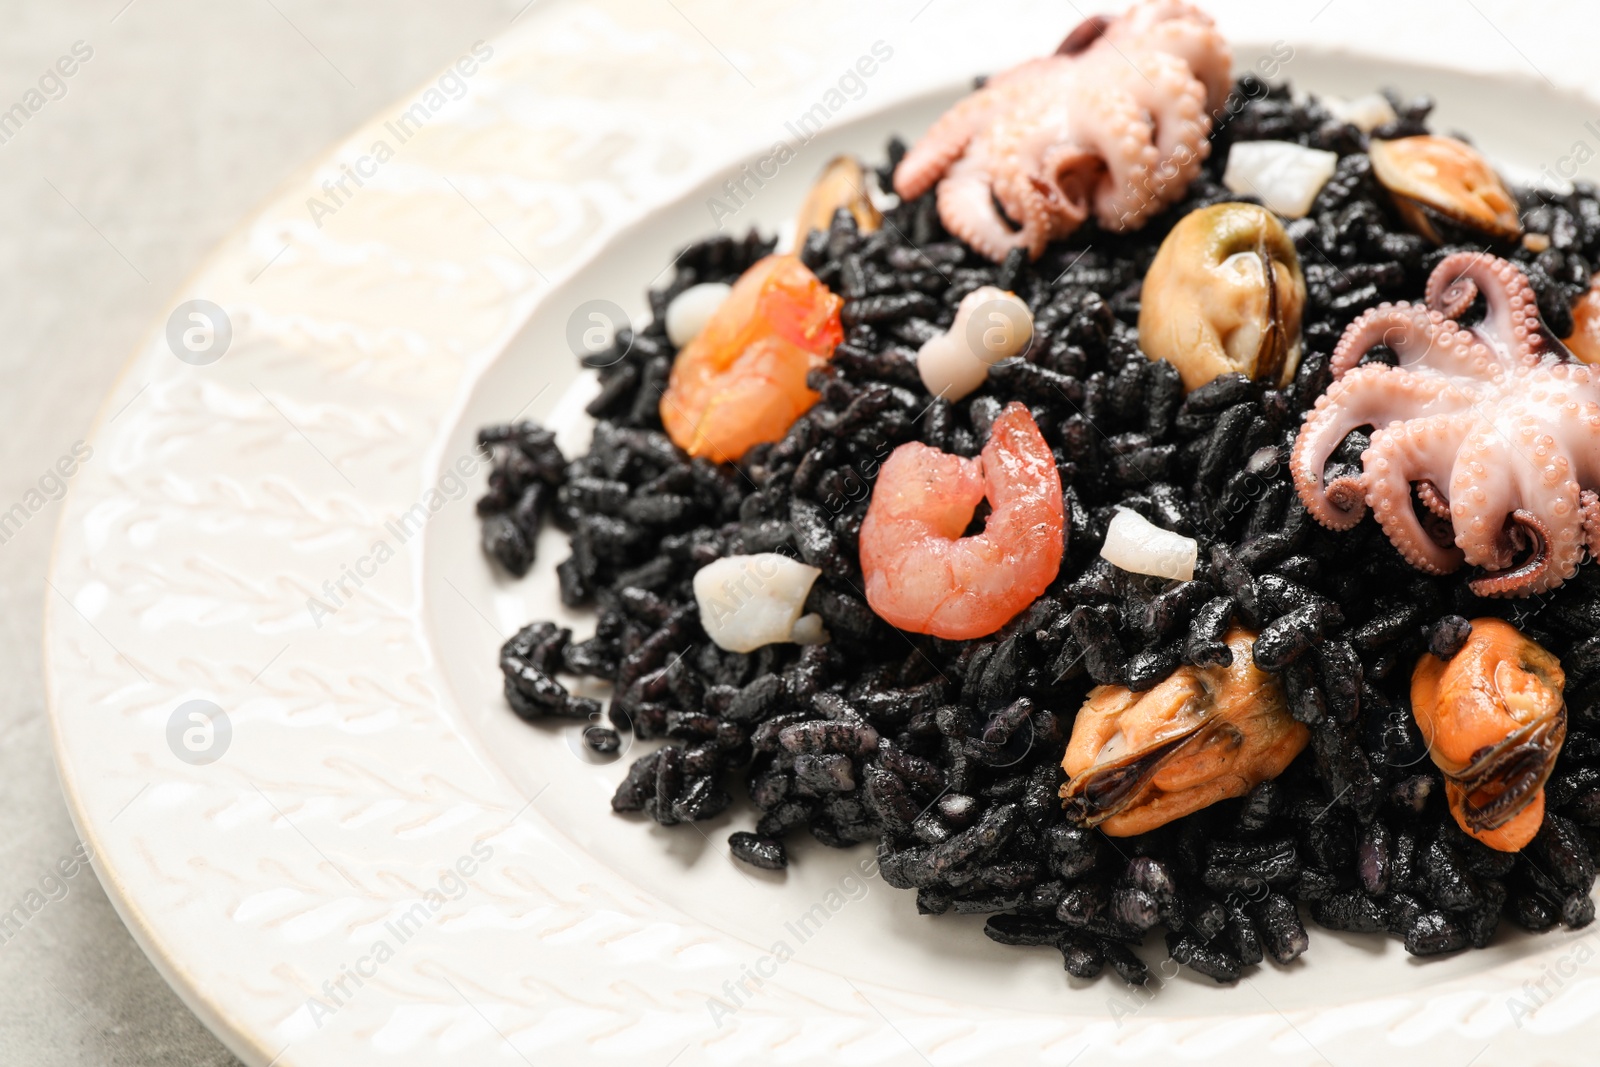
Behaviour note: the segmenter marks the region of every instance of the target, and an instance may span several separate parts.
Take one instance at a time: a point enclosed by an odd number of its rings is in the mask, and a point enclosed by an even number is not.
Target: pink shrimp
[[[993,633],[1031,604],[1058,575],[1068,533],[1059,473],[1052,454],[1027,407],[1013,401],[995,421],[979,459],[963,459],[915,441],[899,446],[883,465],[858,537],[868,603],[881,617],[901,629],[949,639],[970,639]],[[981,533],[962,537],[979,502],[987,497],[992,509]]]

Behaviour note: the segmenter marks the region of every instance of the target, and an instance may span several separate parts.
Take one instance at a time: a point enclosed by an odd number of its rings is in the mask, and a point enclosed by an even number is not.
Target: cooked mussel
[[[1140,347],[1151,360],[1166,360],[1180,372],[1185,389],[1190,391],[1221,375],[1236,372],[1280,386],[1291,381],[1299,360],[1301,320],[1307,289],[1294,245],[1276,216],[1256,204],[1224,203],[1196,210],[1179,221],[1161,245],[1143,281],[1138,329]]]
[[[1565,737],[1564,673],[1556,657],[1508,623],[1495,617],[1472,620],[1472,632],[1463,648],[1447,661],[1425,653],[1413,671],[1411,694],[1413,715],[1434,763],[1444,775],[1447,802],[1459,826],[1468,834],[1499,851],[1518,851],[1536,836],[1544,817],[1544,788]]]
[[[1590,278],[1589,288],[1572,304],[1573,330],[1563,341],[1568,350],[1576,359],[1589,364],[1600,364],[1600,272]]]
[[[1424,135],[1388,140],[1372,140],[1368,150],[1374,176],[1388,190],[1402,218],[1411,229],[1437,244],[1445,244],[1448,234],[1440,234],[1440,221],[1506,241],[1516,241],[1523,233],[1516,202],[1487,160],[1468,144],[1450,137]]]
[[[1122,686],[1101,685],[1092,690],[1077,716],[1062,766],[1069,779],[1060,792],[1069,818],[1083,827],[1096,826],[1112,837],[1143,833],[1222,800],[1243,795],[1260,782],[1280,775],[1309,741],[1309,730],[1290,716],[1279,679],[1256,668],[1251,651],[1256,634],[1236,626],[1224,638],[1233,656],[1229,666],[1205,668],[1184,666],[1147,692],[1134,692]]]
[[[827,231],[838,208],[848,209],[862,232],[879,230],[883,219],[867,192],[867,175],[860,162],[852,156],[842,155],[833,158],[826,164],[813,185],[797,217],[795,236],[795,248],[801,247],[812,229]]]

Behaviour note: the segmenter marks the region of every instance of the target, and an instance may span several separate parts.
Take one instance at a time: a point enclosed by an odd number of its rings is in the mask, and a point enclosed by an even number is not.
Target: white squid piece
[[[822,644],[829,640],[819,615],[802,615],[807,597],[821,570],[775,552],[725,557],[706,565],[695,574],[693,586],[703,628],[712,641],[725,650],[748,653],[771,643]]]

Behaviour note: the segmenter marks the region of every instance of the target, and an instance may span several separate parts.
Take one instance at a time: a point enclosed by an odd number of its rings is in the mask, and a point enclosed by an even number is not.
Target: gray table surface
[[[77,41],[94,52],[48,101],[0,149],[0,427],[0,511],[17,501],[87,429],[121,366],[207,252],[282,181],[383,105],[401,96],[476,40],[501,32],[525,5],[523,0],[6,0],[0,46],[0,113],[17,103]],[[0,1063],[23,1065],[217,1065],[238,1063],[171,992],[134,943],[92,875],[67,881],[67,894],[0,946]],[[17,901],[77,844],[54,766],[41,682],[40,631],[46,567],[60,507],[51,503],[0,549],[0,911]]]

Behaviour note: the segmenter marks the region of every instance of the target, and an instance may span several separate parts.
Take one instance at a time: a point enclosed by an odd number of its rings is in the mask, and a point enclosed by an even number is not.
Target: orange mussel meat
[[[1459,826],[1468,834],[1499,851],[1518,851],[1536,836],[1544,819],[1544,788],[1565,737],[1564,674],[1556,657],[1502,619],[1482,618],[1472,621],[1472,633],[1464,647],[1448,661],[1426,653],[1414,669],[1411,691],[1413,714],[1433,762],[1444,774],[1448,805]]]
[[[773,255],[756,262],[739,280],[699,334],[678,353],[659,410],[667,435],[691,456],[704,456],[719,462],[735,462],[756,444],[779,441],[820,396],[806,385],[808,371],[826,364],[843,336],[839,313],[842,303],[793,255]]]
[[[1309,742],[1309,729],[1291,717],[1280,680],[1254,666],[1252,647],[1257,634],[1236,626],[1224,638],[1232,655],[1230,665],[1201,668],[1186,664],[1152,689],[1137,693],[1118,685],[1096,686],[1078,713],[1061,767],[1069,779],[1060,791],[1069,820],[1085,827],[1096,826],[1111,837],[1143,834],[1219,801],[1244,795],[1261,782],[1279,776]]]

